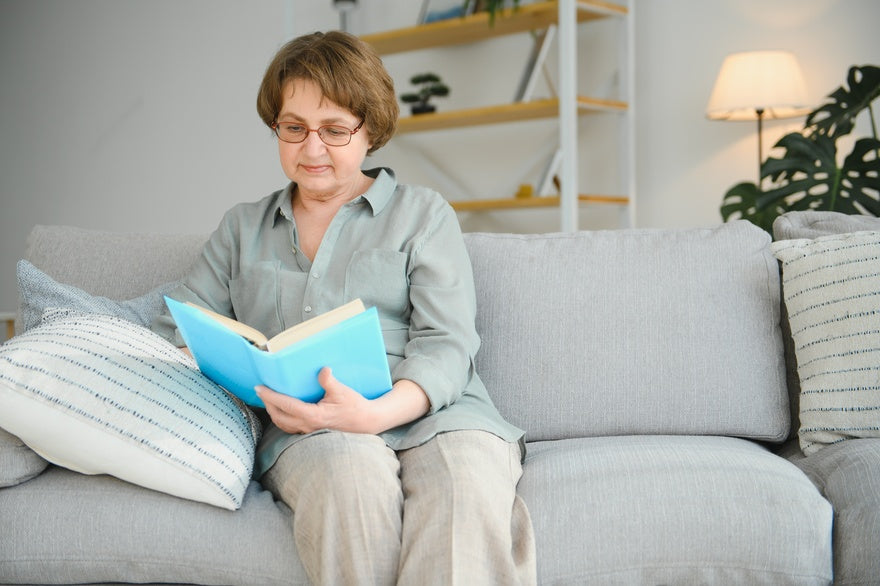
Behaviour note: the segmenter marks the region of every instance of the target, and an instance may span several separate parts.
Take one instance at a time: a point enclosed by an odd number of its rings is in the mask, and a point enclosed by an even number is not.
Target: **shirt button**
[[[312,311],[312,307],[308,305],[304,307],[304,311],[307,313],[309,313]]]
[[[313,271],[312,276],[314,279],[318,279],[320,275],[319,274],[318,272],[314,272]]]

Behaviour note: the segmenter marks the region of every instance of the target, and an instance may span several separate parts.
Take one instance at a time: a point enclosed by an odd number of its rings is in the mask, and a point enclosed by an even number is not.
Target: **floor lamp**
[[[763,160],[762,135],[762,123],[764,119],[779,119],[799,116],[808,113],[812,108],[807,105],[806,89],[800,68],[794,55],[787,51],[751,51],[731,54],[725,58],[713,88],[706,111],[707,118],[717,120],[742,121],[757,120],[758,142],[758,175],[757,186],[761,185],[761,167]]]

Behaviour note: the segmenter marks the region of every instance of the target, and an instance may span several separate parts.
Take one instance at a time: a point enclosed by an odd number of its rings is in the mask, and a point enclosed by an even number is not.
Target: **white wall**
[[[28,231],[37,223],[123,231],[208,232],[232,203],[259,198],[286,182],[276,162],[275,143],[254,112],[255,93],[265,65],[278,46],[293,35],[339,26],[330,0],[154,0],[147,2],[108,0],[3,0],[0,4],[0,312],[16,308],[15,261],[22,256]],[[757,172],[755,128],[753,124],[712,122],[702,115],[719,65],[728,52],[767,48],[790,49],[800,58],[814,102],[841,83],[850,64],[880,63],[880,46],[874,29],[880,20],[880,3],[868,0],[635,0],[638,225],[647,227],[692,226],[716,223],[722,194],[737,181],[752,180]],[[454,190],[418,163],[410,153],[413,143],[433,154],[439,165],[455,171],[464,190],[489,196],[510,195],[520,183],[529,181],[542,162],[534,153],[554,130],[541,122],[508,127],[433,133],[392,143],[373,157],[373,163],[392,165],[404,180],[432,184],[451,196]],[[386,58],[402,92],[408,76],[425,68],[442,73],[454,92],[440,107],[488,104],[509,98],[520,71],[508,61],[528,51],[527,39],[504,39],[490,43]],[[415,0],[361,0],[349,20],[352,32],[365,33],[414,24],[420,3]],[[559,225],[555,212],[517,212],[462,216],[465,229],[553,230]],[[599,26],[593,38],[580,39],[580,84],[592,93],[608,91],[605,72],[587,68],[583,55],[605,52],[613,31]],[[582,228],[614,227],[618,224],[615,210],[588,207],[581,212]],[[800,122],[768,122],[764,141],[768,146]],[[606,182],[604,171],[614,166],[610,160],[591,165],[588,181]],[[582,140],[581,153],[611,152],[603,141]],[[580,122],[583,131],[604,123],[592,118]]]

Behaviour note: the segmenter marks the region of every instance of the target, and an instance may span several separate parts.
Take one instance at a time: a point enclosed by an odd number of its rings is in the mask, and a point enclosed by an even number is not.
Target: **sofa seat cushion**
[[[0,490],[0,517],[3,521],[3,535],[16,537],[0,548],[0,578],[7,584],[146,583],[240,585],[306,585],[307,581],[293,542],[290,511],[253,481],[248,488],[241,509],[234,512],[156,492],[106,476],[88,476],[51,466],[43,474],[24,484]]]
[[[709,229],[604,231],[537,235],[465,234],[472,261],[477,295],[477,326],[483,342],[475,365],[500,411],[532,441],[608,435],[639,434],[726,435],[778,441],[788,436],[789,418],[780,324],[779,268],[769,249],[769,235],[749,222],[739,221]]]
[[[793,458],[793,462],[803,470],[833,504],[834,512],[834,570],[835,585],[876,584],[880,576],[880,439],[867,439],[848,440],[825,448],[810,456]]]
[[[537,546],[539,584],[774,584],[828,584],[832,577],[831,541],[832,509],[805,475],[796,466],[747,440],[706,436],[625,436],[575,439],[530,443],[519,490],[531,513]]]

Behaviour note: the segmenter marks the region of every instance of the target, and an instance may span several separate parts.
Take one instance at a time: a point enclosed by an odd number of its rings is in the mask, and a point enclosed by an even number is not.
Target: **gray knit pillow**
[[[880,437],[880,232],[868,231],[809,239],[784,240],[772,244],[773,252],[783,265],[783,292],[789,315],[801,387],[799,439],[803,453],[809,455],[828,445],[850,438]]]
[[[0,488],[14,486],[30,479],[40,474],[47,467],[48,462],[30,449],[17,437],[0,428]]]
[[[151,489],[229,509],[239,508],[250,480],[260,427],[254,415],[242,404],[201,374],[192,360],[152,331],[116,317],[65,310],[50,310],[39,325],[0,346],[0,425],[50,462],[86,474],[108,474]]]
[[[145,294],[135,298],[126,300],[117,300],[91,294],[74,286],[58,282],[28,261],[20,260],[17,265],[17,278],[19,287],[21,327],[22,331],[26,331],[38,324],[46,309],[59,308],[73,309],[85,312],[116,316],[140,325],[149,326],[153,319],[165,309],[163,296],[171,291],[177,286],[176,282],[164,284]]]

